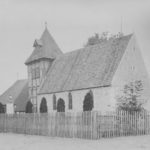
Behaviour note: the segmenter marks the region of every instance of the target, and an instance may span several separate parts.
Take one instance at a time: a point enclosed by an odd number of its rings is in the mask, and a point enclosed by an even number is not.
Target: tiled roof
[[[42,58],[47,58],[54,59],[58,56],[62,54],[61,50],[60,49],[53,38],[50,34],[47,28],[45,28],[45,30],[42,35],[40,39],[39,40],[35,40],[34,47],[35,45],[35,48],[31,55],[30,56],[26,61],[25,64],[28,64],[34,61],[38,60]]]
[[[25,111],[26,102],[28,101],[28,80],[19,80],[17,81],[8,89],[0,96],[0,101],[2,104],[6,104],[10,102],[10,96],[11,98],[11,103],[12,101],[15,105],[16,103],[16,110],[19,111]]]
[[[81,89],[96,87],[105,86],[109,86],[111,83],[113,76],[122,57],[125,51],[132,34],[113,40],[110,40],[106,42],[88,47],[67,53],[57,58],[56,59],[53,63],[47,75],[47,77],[41,86],[39,92],[39,94],[50,93],[66,91]]]
[[[16,99],[14,103],[16,106],[16,107],[15,111],[20,112],[25,112],[27,102],[29,99],[28,87],[28,83],[26,83],[24,87]]]

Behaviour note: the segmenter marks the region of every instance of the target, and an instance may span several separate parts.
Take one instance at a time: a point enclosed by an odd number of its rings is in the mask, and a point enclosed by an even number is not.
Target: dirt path
[[[88,140],[72,139],[58,138],[54,138],[38,136],[21,135],[13,134],[2,134],[1,132],[0,137],[0,150],[150,150],[150,136],[139,136],[125,137],[109,139],[103,139],[95,141]]]

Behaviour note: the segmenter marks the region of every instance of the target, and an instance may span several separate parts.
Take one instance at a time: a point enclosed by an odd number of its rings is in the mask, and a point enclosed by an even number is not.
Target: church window
[[[69,100],[68,104],[68,108],[71,109],[72,109],[72,94],[70,92],[68,95],[68,100]]]
[[[53,98],[53,110],[56,110],[57,109],[56,100],[56,95],[54,93]]]
[[[35,75],[36,73],[36,79],[39,78],[40,78],[40,69],[41,68],[37,67],[35,73],[36,71]]]
[[[32,79],[36,79],[40,78],[40,68],[38,67],[33,69],[32,70]]]
[[[32,78],[33,79],[35,79],[35,72],[34,68],[31,72]]]

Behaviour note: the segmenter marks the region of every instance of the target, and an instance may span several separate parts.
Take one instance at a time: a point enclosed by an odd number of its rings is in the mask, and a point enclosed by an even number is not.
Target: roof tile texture
[[[132,34],[113,40],[110,40],[106,42],[99,44],[91,46],[64,54],[57,58],[56,59],[53,63],[47,75],[47,77],[43,83],[39,92],[39,94],[50,93],[66,91],[89,88],[95,87],[106,86],[110,85],[114,74],[125,51],[129,41],[132,36]]]
[[[53,38],[50,34],[47,28],[46,28],[41,37],[40,40],[37,40],[34,42],[39,41],[43,44],[42,45],[36,46],[34,50],[30,56],[26,61],[25,64],[29,64],[29,63],[33,62],[42,58],[48,58],[53,59],[62,54],[62,53],[58,46]]]

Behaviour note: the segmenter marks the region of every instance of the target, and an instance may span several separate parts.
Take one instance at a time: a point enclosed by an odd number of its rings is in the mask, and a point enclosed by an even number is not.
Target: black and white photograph
[[[0,150],[100,150],[150,150],[150,0],[0,0]]]

